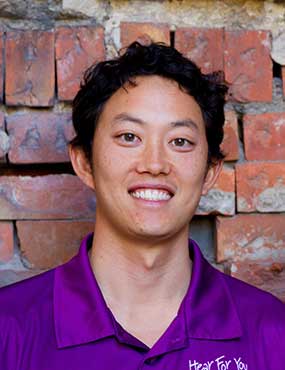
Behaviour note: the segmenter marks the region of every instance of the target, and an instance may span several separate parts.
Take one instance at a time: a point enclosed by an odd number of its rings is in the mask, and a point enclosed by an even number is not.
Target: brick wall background
[[[227,155],[224,168],[214,188],[202,199],[191,227],[192,237],[199,241],[207,258],[221,270],[269,291],[285,300],[285,28],[285,5],[278,1],[201,1],[171,0],[167,1],[71,0],[28,1],[0,0],[0,208],[0,284],[4,285],[40,272],[66,261],[77,251],[81,238],[92,229],[96,202],[93,194],[74,175],[68,160],[66,144],[73,134],[70,116],[70,103],[77,90],[82,71],[94,61],[113,56],[122,47],[143,34],[149,34],[154,40],[168,42],[199,64],[203,71],[223,70],[230,89],[226,110],[226,124],[223,148]]]

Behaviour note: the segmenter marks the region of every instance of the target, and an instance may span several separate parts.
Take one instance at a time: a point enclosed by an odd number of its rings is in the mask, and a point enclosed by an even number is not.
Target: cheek
[[[191,192],[193,195],[193,192],[198,191],[199,193],[203,190],[202,189],[205,179],[206,174],[206,170],[204,169],[199,168],[194,165],[189,168],[185,168],[185,173],[187,173],[187,176],[183,177],[185,178],[185,183],[186,187],[191,188]]]
[[[93,160],[94,168],[94,177],[96,182],[101,181],[101,180],[107,183],[114,183],[120,181],[120,178],[125,174],[128,163],[130,160],[129,156],[124,157],[121,153],[111,148],[110,150],[111,146],[100,146],[94,152]],[[106,150],[103,150],[104,147],[110,148]]]
[[[206,175],[207,169],[207,160],[208,156],[207,151],[203,149],[199,149],[194,152],[191,153],[188,158],[183,158],[180,162],[179,166],[181,173],[185,175],[183,176],[189,184],[198,184],[203,183]]]

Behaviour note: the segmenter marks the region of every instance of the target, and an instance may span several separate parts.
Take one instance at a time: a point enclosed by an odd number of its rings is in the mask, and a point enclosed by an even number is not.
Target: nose
[[[170,163],[165,149],[163,144],[156,140],[153,141],[146,144],[142,152],[139,160],[137,166],[137,171],[140,173],[148,173],[154,176],[157,176],[161,174],[167,175],[170,171]]]

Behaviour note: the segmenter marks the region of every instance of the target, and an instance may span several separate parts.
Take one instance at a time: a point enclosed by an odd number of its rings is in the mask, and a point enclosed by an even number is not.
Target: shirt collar
[[[55,269],[54,286],[54,313],[56,340],[59,348],[76,345],[89,342],[109,336],[114,335],[113,317],[105,302],[94,275],[89,261],[88,250],[92,244],[93,234],[88,234],[82,241],[78,254],[65,264],[60,266]]]
[[[60,266],[55,269],[54,294],[54,315],[56,339],[59,348],[77,345],[116,335],[114,320],[113,316],[106,304],[95,278],[89,261],[88,250],[92,243],[93,234],[89,234],[82,242],[78,254],[66,264]],[[190,256],[193,262],[191,282],[186,296],[183,301],[179,311],[185,315],[187,335],[193,338],[217,340],[237,338],[241,336],[241,325],[230,293],[224,279],[224,275],[215,269],[205,260],[196,242],[190,241]]]
[[[185,315],[187,323],[189,337],[202,339],[219,340],[233,339],[241,337],[242,333],[241,324],[233,299],[226,282],[226,276],[222,273],[210,265],[208,261],[203,256],[197,244],[192,239],[190,242],[190,257],[192,261],[192,272],[190,286],[187,294],[183,302]]]

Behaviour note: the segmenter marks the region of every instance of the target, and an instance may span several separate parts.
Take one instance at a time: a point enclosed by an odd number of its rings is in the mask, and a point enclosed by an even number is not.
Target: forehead
[[[175,81],[158,76],[143,76],[134,78],[134,84],[127,83],[115,92],[106,103],[102,113],[102,119],[117,115],[124,112],[137,116],[147,122],[167,122],[180,119],[191,119],[199,122],[203,122],[201,109],[193,97],[185,92]]]

